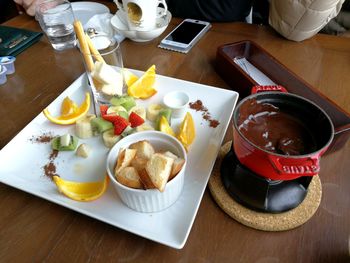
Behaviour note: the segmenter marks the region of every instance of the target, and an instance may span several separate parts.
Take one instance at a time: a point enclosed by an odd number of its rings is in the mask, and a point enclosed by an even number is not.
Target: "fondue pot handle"
[[[301,158],[295,158],[281,157],[272,155],[268,155],[269,160],[275,169],[280,175],[280,180],[288,180],[296,178],[302,176],[313,176],[318,174],[320,169],[319,156],[312,156]]]
[[[255,94],[259,92],[270,91],[278,91],[287,93],[288,92],[287,89],[280,85],[267,85],[263,86],[257,85],[258,86],[253,86],[251,90],[251,94]]]

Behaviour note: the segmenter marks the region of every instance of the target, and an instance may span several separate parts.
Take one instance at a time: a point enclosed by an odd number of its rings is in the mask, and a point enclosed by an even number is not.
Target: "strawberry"
[[[102,115],[102,117],[103,119],[113,123],[116,121],[118,121],[118,119],[122,116],[119,116],[119,115],[115,113],[110,113],[112,114],[108,114]]]
[[[129,124],[129,122],[125,119],[122,117],[118,115],[114,115],[114,122],[113,120],[114,128],[114,134],[116,135],[120,135],[125,129]]]
[[[144,123],[144,119],[137,114],[133,112],[131,112],[129,116],[129,121],[131,125],[132,128],[139,126]]]
[[[101,116],[105,115],[106,114],[108,109],[108,105],[100,105],[100,110]]]

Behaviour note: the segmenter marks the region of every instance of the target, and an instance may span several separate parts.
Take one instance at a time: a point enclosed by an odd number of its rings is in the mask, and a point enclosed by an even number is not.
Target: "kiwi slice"
[[[127,120],[128,120],[129,116],[127,112],[125,111],[118,111],[117,114]]]
[[[91,124],[92,128],[95,133],[100,134],[109,129],[111,129],[113,128],[113,124],[110,122],[105,120],[101,117],[98,117],[91,120]]]
[[[170,126],[171,124],[171,120],[172,110],[170,108],[166,108],[161,110],[160,111],[157,117],[155,124],[157,126],[155,126],[158,131],[159,129],[159,124],[161,116],[164,116],[167,120]]]
[[[110,102],[112,105],[119,106],[123,106],[128,112],[132,107],[136,106],[136,103],[133,97],[126,95],[122,96],[118,96],[111,98]]]
[[[65,146],[66,145],[61,145],[61,136],[56,137],[51,141],[51,145],[52,149],[60,151],[74,151],[76,148],[78,144],[78,138],[74,136],[73,135],[68,135],[69,136],[70,136],[70,140],[69,144]],[[66,134],[62,136],[67,136]]]
[[[135,106],[136,106],[136,103],[133,97],[129,97],[129,99],[125,101],[122,105],[127,111],[128,111]]]
[[[111,98],[110,103],[115,106],[119,106],[123,104],[127,99],[127,97],[126,99],[127,95],[123,96],[116,96]]]

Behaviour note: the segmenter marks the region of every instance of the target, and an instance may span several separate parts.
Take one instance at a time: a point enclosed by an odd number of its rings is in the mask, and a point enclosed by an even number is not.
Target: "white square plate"
[[[209,127],[209,123],[203,117],[202,112],[187,108],[195,120],[196,130],[196,139],[190,147],[183,191],[176,203],[167,209],[156,213],[140,213],[132,210],[122,203],[111,185],[102,197],[92,202],[80,202],[69,199],[58,192],[54,183],[45,175],[43,167],[49,163],[49,157],[52,150],[49,143],[38,143],[33,139],[45,133],[50,132],[55,135],[61,135],[67,133],[74,134],[74,125],[62,126],[50,123],[42,113],[35,118],[0,151],[0,182],[27,192],[86,215],[138,235],[174,248],[180,249],[184,246],[193,223],[210,175],[238,98],[238,93],[231,91],[163,76],[157,74],[155,87],[159,91],[151,98],[144,101],[137,101],[138,105],[146,106],[152,103],[161,103],[164,95],[168,92],[181,89],[189,94],[190,102],[201,100],[213,119],[217,120],[221,123],[215,128]],[[94,152],[86,159],[75,156],[74,152],[60,152],[57,158],[53,161],[57,169],[57,173],[64,179],[75,181],[92,181],[101,180],[105,174],[105,165],[108,149],[103,146],[101,137],[96,137],[91,139],[79,140],[92,146]],[[85,75],[82,75],[55,100],[49,106],[49,110],[54,114],[59,112],[61,102],[67,96],[79,103],[84,99],[84,93],[88,90]],[[180,119],[172,119],[172,126],[176,131],[181,121]],[[142,72],[133,70],[131,71],[140,76]]]

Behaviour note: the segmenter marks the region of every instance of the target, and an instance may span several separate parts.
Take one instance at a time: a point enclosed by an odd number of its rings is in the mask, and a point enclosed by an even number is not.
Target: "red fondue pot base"
[[[257,175],[240,163],[232,149],[230,150],[222,161],[220,171],[222,183],[227,191],[234,200],[244,206],[257,211],[272,213],[279,213],[287,211],[296,207],[303,201],[307,193],[309,185],[313,177],[300,177],[294,180],[278,181],[274,181]]]

